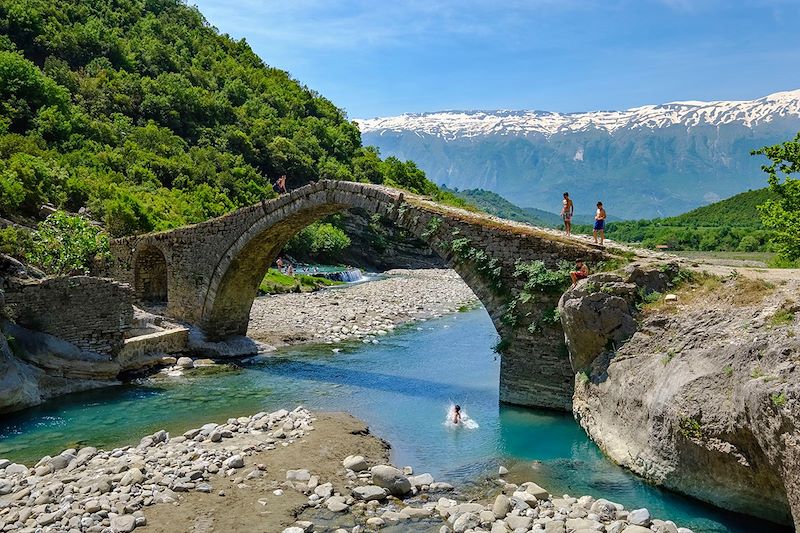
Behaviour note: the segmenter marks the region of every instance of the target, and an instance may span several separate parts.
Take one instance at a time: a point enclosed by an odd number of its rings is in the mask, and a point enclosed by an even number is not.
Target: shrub
[[[302,230],[289,240],[285,248],[286,252],[293,256],[308,257],[323,261],[335,261],[342,252],[352,243],[344,231],[330,223],[315,222]]]
[[[563,263],[559,265],[558,269],[553,270],[548,268],[542,260],[527,262],[517,261],[514,276],[525,278],[524,292],[531,293],[549,293],[551,294],[563,292],[569,284],[570,280],[569,272],[571,266],[567,263]]]
[[[776,408],[780,408],[784,406],[787,401],[787,396],[782,392],[780,393],[776,393],[771,395],[771,402]]]
[[[702,427],[699,421],[692,418],[686,417],[681,417],[679,424],[680,430],[683,435],[688,438],[701,438],[703,435]]]
[[[107,235],[82,217],[72,216],[62,212],[56,212],[40,223],[37,230],[32,234],[30,249],[26,256],[27,260],[49,274],[57,275],[84,274],[91,271],[95,261],[110,258],[109,243]]]
[[[31,236],[28,232],[11,227],[0,228],[0,252],[18,258],[23,259],[31,248]]]

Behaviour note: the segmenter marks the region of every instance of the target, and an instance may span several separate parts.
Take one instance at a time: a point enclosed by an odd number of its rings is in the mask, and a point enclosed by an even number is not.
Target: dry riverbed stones
[[[198,492],[231,497],[213,486],[222,475],[241,485],[248,480],[269,475],[264,465],[253,464],[252,454],[294,444],[313,430],[314,416],[301,406],[292,411],[283,410],[230,419],[224,424],[211,423],[173,437],[163,430],[142,438],[138,445],[106,451],[93,448],[69,449],[54,457],[46,456],[31,468],[0,459],[0,531],[31,533],[69,532],[115,533],[130,532],[147,524],[146,509],[155,504],[180,505],[183,493]],[[670,522],[652,519],[647,509],[626,510],[621,504],[591,497],[554,497],[533,481],[517,485],[498,479],[482,501],[461,501],[451,484],[436,481],[430,473],[413,474],[413,469],[384,464],[369,464],[363,456],[347,456],[334,479],[320,479],[312,465],[286,471],[285,479],[275,480],[273,495],[282,496],[286,490],[302,493],[308,502],[298,512],[299,519],[282,533],[333,531],[337,533],[365,533],[409,521],[425,521],[425,527],[439,528],[442,533],[515,533],[534,532],[557,533],[692,533]],[[332,517],[346,517],[347,528],[331,527]]]

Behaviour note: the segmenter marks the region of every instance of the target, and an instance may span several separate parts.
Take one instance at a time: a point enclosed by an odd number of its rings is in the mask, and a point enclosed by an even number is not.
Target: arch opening
[[[156,246],[147,246],[139,251],[136,256],[134,270],[134,289],[136,297],[141,303],[161,305],[167,304],[168,300],[167,262],[163,253]]]

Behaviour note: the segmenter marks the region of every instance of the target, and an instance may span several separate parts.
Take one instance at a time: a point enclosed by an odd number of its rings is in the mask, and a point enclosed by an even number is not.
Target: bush
[[[31,248],[31,237],[28,232],[11,227],[0,228],[0,253],[6,254],[16,258],[23,259]]]
[[[302,230],[289,241],[284,249],[289,255],[300,257],[306,257],[325,262],[335,262],[343,251],[352,243],[344,231],[330,223],[315,222]]]
[[[110,257],[109,242],[107,235],[82,217],[72,216],[62,212],[56,212],[40,223],[37,230],[32,234],[30,248],[25,259],[48,274],[59,275],[82,274],[89,273],[96,261],[104,260]]]

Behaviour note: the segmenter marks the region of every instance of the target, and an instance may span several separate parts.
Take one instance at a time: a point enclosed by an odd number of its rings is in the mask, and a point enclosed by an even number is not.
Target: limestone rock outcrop
[[[564,293],[559,302],[559,312],[572,367],[575,372],[580,372],[591,364],[593,360],[605,350],[620,346],[637,331],[637,304],[643,295],[668,290],[679,271],[678,264],[670,263],[657,267],[634,264],[629,265],[620,273],[600,273],[592,275]]]
[[[791,302],[800,285],[796,279],[777,285],[738,277],[714,280],[712,289],[701,285],[685,287],[677,303],[631,315],[639,324],[624,344],[603,344],[628,327],[624,306],[612,304],[620,297],[630,307],[628,285],[654,288],[662,281],[659,275],[635,272],[615,281],[607,279],[601,287],[612,286],[601,298],[574,289],[561,302],[570,350],[587,350],[573,355],[573,360],[587,365],[587,374],[578,375],[573,403],[573,414],[594,441],[615,461],[657,484],[725,508],[800,527],[800,351],[798,308]],[[590,327],[601,325],[600,333],[593,338],[579,331],[580,324]],[[620,328],[601,329],[618,316]]]

